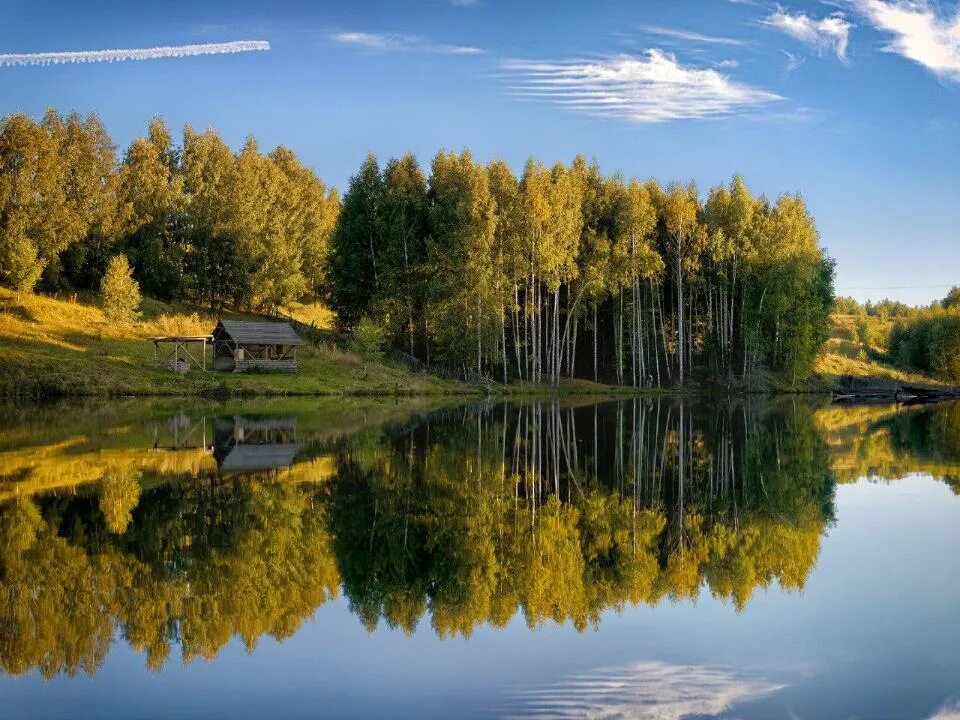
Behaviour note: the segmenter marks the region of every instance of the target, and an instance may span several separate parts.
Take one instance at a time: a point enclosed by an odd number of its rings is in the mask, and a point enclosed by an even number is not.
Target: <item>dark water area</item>
[[[784,398],[714,402],[643,399],[473,404],[454,408],[367,401],[127,402],[0,409],[0,718],[512,717],[561,718],[960,718],[960,405],[837,407]]]

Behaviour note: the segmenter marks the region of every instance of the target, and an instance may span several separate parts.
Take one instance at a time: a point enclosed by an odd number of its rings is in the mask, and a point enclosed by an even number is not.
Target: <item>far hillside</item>
[[[913,307],[890,300],[861,304],[851,298],[836,298],[831,316],[831,332],[816,360],[814,382],[832,388],[851,381],[866,382],[871,380],[926,385],[960,383],[960,288],[953,288],[944,298],[925,307]]]

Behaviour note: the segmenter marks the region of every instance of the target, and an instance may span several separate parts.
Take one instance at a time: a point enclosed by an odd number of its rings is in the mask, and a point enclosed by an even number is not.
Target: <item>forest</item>
[[[26,115],[11,115],[0,122],[0,280],[18,291],[96,289],[113,256],[125,253],[142,292],[154,298],[190,301],[215,313],[228,304],[267,309],[320,290],[329,238],[340,206],[336,191],[328,187],[287,148],[280,147],[264,155],[251,137],[237,154],[212,130],[197,132],[186,126],[179,147],[161,119],[150,121],[146,135],[133,141],[120,161],[111,138],[95,115],[64,117],[50,110],[39,123]]]
[[[582,378],[633,386],[675,386],[693,383],[760,386],[777,379],[794,387],[809,377],[816,352],[829,333],[834,263],[823,251],[815,224],[800,194],[783,194],[774,201],[752,194],[740,176],[701,195],[697,187],[606,175],[582,156],[549,167],[531,158],[518,177],[504,161],[478,162],[467,152],[438,151],[427,175],[412,155],[391,159],[381,168],[374,155],[364,161],[341,198],[286,147],[263,154],[252,137],[236,153],[212,130],[185,129],[179,146],[161,119],[150,121],[145,136],[134,140],[121,158],[97,117],[49,113],[40,121],[13,114],[0,123],[0,281],[20,292],[94,289],[115,256],[125,254],[144,295],[193,304],[214,314],[228,307],[267,311],[304,298],[319,299],[335,310],[340,327],[412,364],[510,382],[558,384],[561,378]]]
[[[752,195],[741,177],[710,190],[704,202],[695,186],[605,176],[581,156],[550,168],[531,158],[518,179],[504,162],[477,163],[470,154],[440,151],[426,176],[411,155],[389,160],[381,171],[375,156],[368,157],[350,183],[332,239],[327,276],[330,303],[345,328],[369,321],[382,328],[390,344],[427,363],[435,359],[504,380],[557,383],[561,377],[581,377],[635,386],[683,385],[689,378],[748,383],[776,370],[793,385],[809,376],[815,354],[828,334],[834,265],[821,248],[816,227],[800,195],[782,195],[774,202]]]

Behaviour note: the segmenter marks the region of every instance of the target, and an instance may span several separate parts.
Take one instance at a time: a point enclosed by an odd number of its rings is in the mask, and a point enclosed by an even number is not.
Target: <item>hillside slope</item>
[[[467,386],[380,363],[367,364],[351,353],[340,351],[331,343],[303,347],[298,354],[300,371],[296,373],[246,374],[192,370],[183,376],[153,365],[153,346],[148,336],[171,334],[209,334],[216,320],[145,299],[143,319],[127,327],[109,322],[96,305],[36,295],[23,295],[18,300],[10,290],[0,289],[0,396],[28,398],[63,396],[194,395],[448,394],[474,392]],[[308,306],[287,309],[292,313],[321,327],[327,315]]]
[[[906,383],[920,385],[944,385],[941,381],[928,376],[904,371],[891,364],[885,357],[885,340],[893,323],[870,317],[869,332],[871,343],[861,341],[857,327],[859,316],[840,314],[833,314],[831,318],[831,335],[820,352],[816,360],[811,385],[814,389],[831,390],[852,382],[863,384],[883,384]]]

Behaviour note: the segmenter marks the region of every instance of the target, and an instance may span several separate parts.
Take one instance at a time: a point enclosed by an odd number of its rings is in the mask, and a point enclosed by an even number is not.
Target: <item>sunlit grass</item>
[[[218,320],[193,308],[165,304],[152,299],[144,299],[142,318],[131,324],[109,322],[91,297],[56,298],[40,295],[21,295],[19,299],[10,290],[0,289],[0,394],[31,397],[57,395],[111,395],[264,394],[282,395],[353,394],[405,394],[471,392],[467,386],[380,363],[363,363],[331,342],[305,346],[298,351],[299,372],[286,374],[211,372],[193,368],[185,377],[153,365],[153,344],[147,339],[152,336],[210,334]],[[331,327],[329,310],[313,304],[287,308],[298,319],[324,331]],[[231,317],[256,317],[248,315],[227,315]]]
[[[828,389],[838,388],[846,378],[869,379],[889,383],[903,383],[924,385],[941,384],[941,382],[925,375],[903,371],[884,358],[885,348],[877,345],[867,345],[859,341],[856,327],[858,318],[852,315],[834,314],[831,318],[831,335],[816,358],[814,366],[814,383]],[[894,323],[871,317],[873,335],[882,338],[886,337]]]

